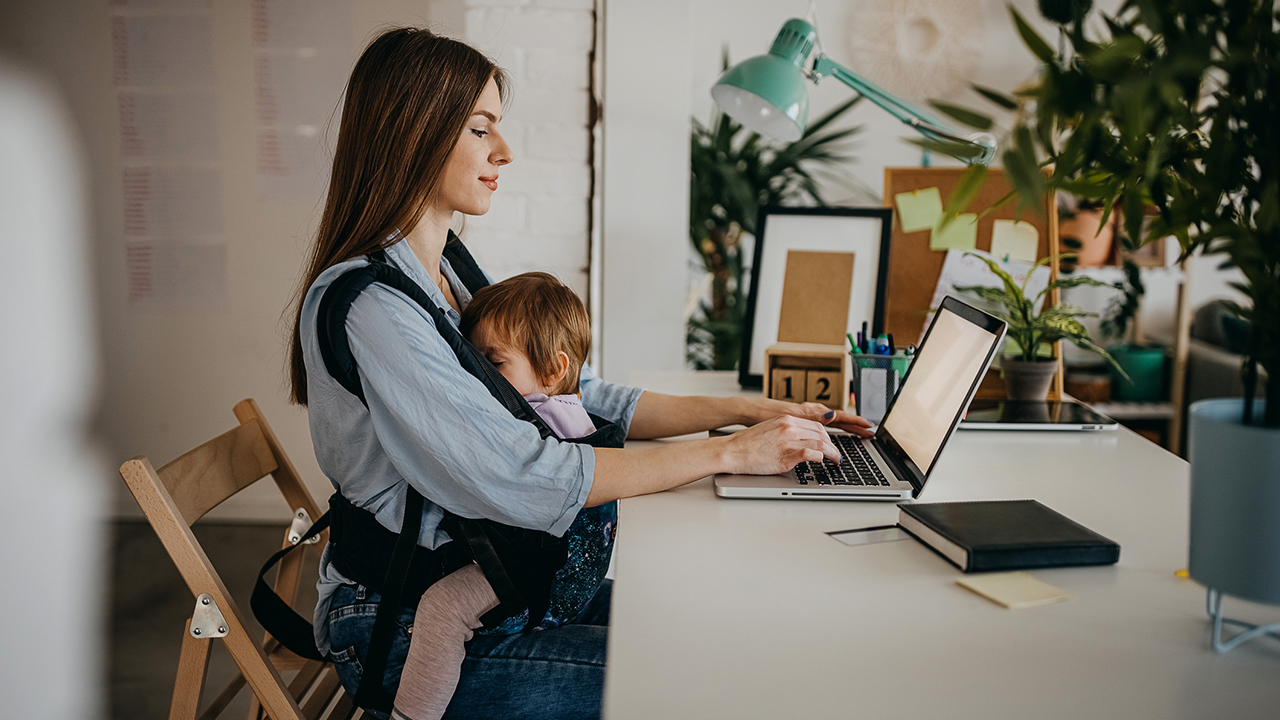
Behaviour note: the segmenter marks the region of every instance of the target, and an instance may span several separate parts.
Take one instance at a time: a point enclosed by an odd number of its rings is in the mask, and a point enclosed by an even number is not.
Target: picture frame
[[[766,206],[761,208],[758,218],[739,369],[739,385],[744,388],[762,388],[766,349],[777,342],[788,253],[794,251],[853,253],[854,259],[848,309],[848,332],[856,334],[865,320],[873,336],[883,332],[885,289],[887,282],[892,213],[891,208],[845,207],[790,207]]]

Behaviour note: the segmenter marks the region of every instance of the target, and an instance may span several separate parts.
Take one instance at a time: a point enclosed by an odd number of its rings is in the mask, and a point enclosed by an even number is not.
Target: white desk
[[[1264,638],[1219,658],[1209,647],[1203,587],[1173,574],[1187,563],[1188,465],[1128,430],[1097,433],[1016,433],[961,431],[952,439],[923,493],[922,501],[1034,498],[1121,544],[1120,563],[1110,567],[1037,570],[1034,575],[1075,595],[1069,603],[1009,611],[953,585],[961,573],[915,540],[848,548],[823,532],[896,522],[896,505],[858,502],[730,500],[716,498],[709,478],[668,493],[622,501],[604,706],[609,720],[691,718],[1221,718],[1280,717],[1280,643]],[[739,393],[734,374],[635,375],[631,382],[658,391],[723,395]],[[1280,622],[1280,609],[1228,599],[1227,614],[1259,622]]]

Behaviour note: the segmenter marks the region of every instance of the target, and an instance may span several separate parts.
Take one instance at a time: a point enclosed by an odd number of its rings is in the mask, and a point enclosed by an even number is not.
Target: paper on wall
[[[164,311],[213,311],[225,309],[227,301],[225,245],[221,243],[193,244],[147,241],[127,242],[126,251],[129,303],[137,309]]]
[[[212,86],[197,87],[153,88],[134,87],[117,93],[121,138],[121,155],[126,162],[215,163],[219,160],[218,108],[216,92]]]
[[[935,227],[931,233],[930,244],[930,250],[972,250],[976,248],[977,234],[977,215],[973,213],[965,213],[957,216],[944,227]]]
[[[352,12],[350,0],[253,0],[253,20],[255,97],[258,120],[256,154],[258,198],[270,201],[317,201],[323,197],[330,168],[330,149],[340,121],[338,110],[355,51],[351,36]]]
[[[162,239],[217,243],[224,236],[222,174],[216,167],[126,165],[123,170],[125,239]]]
[[[1039,235],[1035,226],[1026,222],[1007,220],[995,220],[993,224],[991,247],[991,256],[1033,262],[1037,259]]]
[[[974,249],[969,255],[964,251],[953,249],[948,251],[929,307],[936,308],[940,306],[944,298],[950,295],[978,308],[990,311],[998,309],[990,303],[968,293],[960,293],[954,289],[959,286],[981,286],[1003,288],[1003,283],[978,256],[994,260],[1002,269],[1010,274],[1017,285],[1022,286],[1032,268],[1034,263],[1018,260],[996,259],[989,253]],[[1029,298],[1034,298],[1047,287],[1050,279],[1050,271],[1046,265],[1035,268],[1025,288],[1025,295]],[[922,329],[920,340],[932,320],[933,313],[931,310]]]
[[[114,0],[111,5],[112,54],[120,132],[127,297],[130,308],[149,311],[216,310],[225,307],[227,294],[216,80],[214,70],[213,22],[208,2],[197,0]]]
[[[935,186],[915,191],[900,193],[895,196],[900,221],[904,232],[913,232],[933,229],[944,212],[939,190]]]

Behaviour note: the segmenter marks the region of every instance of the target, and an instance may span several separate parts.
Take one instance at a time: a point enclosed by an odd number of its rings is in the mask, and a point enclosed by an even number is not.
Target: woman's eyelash
[[[484,130],[476,129],[471,129],[471,132],[478,137],[482,138],[488,134],[488,132]]]

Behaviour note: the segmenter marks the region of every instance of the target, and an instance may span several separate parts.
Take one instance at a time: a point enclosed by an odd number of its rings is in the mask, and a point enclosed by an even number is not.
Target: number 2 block
[[[846,400],[843,396],[844,392],[841,388],[841,372],[835,371],[808,370],[806,374],[806,382],[805,401],[824,404],[834,409],[842,409]]]

